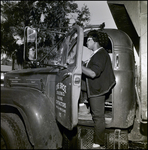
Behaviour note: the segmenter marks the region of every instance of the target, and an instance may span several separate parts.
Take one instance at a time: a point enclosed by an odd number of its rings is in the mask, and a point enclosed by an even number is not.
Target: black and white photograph
[[[147,123],[148,119],[147,114],[147,1],[55,1],[44,0],[40,1],[32,0],[19,0],[15,1],[7,0],[1,2],[1,134],[1,149],[58,149],[62,150],[67,149],[124,149],[135,150],[147,149]]]

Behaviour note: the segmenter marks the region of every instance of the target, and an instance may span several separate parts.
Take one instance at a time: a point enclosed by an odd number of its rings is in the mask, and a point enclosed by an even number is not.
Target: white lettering
[[[65,96],[65,93],[61,91],[56,91],[56,94],[61,96]]]
[[[57,96],[57,99],[63,101],[63,97],[59,96]]]
[[[63,101],[63,97],[59,96],[57,96],[57,99]]]
[[[61,102],[58,100],[56,100],[56,104],[64,108],[66,108],[66,103]]]
[[[65,94],[66,92],[66,85],[64,85],[64,84],[60,82],[60,84],[59,82],[56,86],[56,90],[57,90],[61,89]]]
[[[56,105],[56,108],[64,113],[66,113],[66,110]]]

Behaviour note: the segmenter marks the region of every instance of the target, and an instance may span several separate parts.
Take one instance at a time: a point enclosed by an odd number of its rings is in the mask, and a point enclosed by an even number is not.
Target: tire
[[[1,113],[1,149],[32,149],[32,147],[29,142],[25,131],[25,128],[21,120],[16,114],[8,113]]]

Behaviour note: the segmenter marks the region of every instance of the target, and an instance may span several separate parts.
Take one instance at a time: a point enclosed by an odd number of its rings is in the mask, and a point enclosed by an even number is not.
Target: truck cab
[[[89,104],[80,103],[82,72],[82,59],[84,55],[88,55],[85,50],[87,34],[90,30],[95,29],[99,31],[107,33],[109,38],[109,42],[106,49],[110,56],[116,80],[116,84],[110,93],[106,96],[105,107],[106,133],[106,144],[108,148],[128,148],[128,134],[134,123],[136,111],[135,84],[135,62],[132,42],[128,35],[122,31],[115,29],[106,29],[102,28],[98,25],[89,26],[83,29],[76,25],[53,47],[49,49],[47,54],[40,60],[38,60],[37,37],[37,31],[29,27],[26,27],[24,33],[25,38],[24,51],[24,65],[22,70],[14,70],[7,73],[4,79],[4,86],[1,90],[1,113],[2,119],[1,136],[1,140],[5,148],[13,147],[17,149],[20,148],[31,148],[35,149],[44,148],[56,149],[61,148],[69,148],[82,149],[91,148],[93,140],[93,127],[94,125],[89,110]],[[36,55],[32,58],[28,59],[28,52],[30,43],[34,45],[34,50],[33,54]],[[13,138],[19,130],[24,130],[18,135],[17,133],[17,138]],[[9,132],[14,133],[10,135],[7,130],[9,127]],[[89,113],[80,113],[84,110]],[[14,124],[18,124],[15,129]],[[21,142],[17,142],[19,138]],[[23,144],[19,145],[22,141]]]

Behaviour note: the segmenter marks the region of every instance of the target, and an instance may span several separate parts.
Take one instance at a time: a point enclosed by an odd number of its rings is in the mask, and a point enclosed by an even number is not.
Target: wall
[[[137,33],[140,38],[139,45],[139,61],[138,59],[139,64],[138,68],[139,86],[139,93],[142,106],[142,116],[143,120],[147,120],[147,1],[108,1],[108,4],[120,4],[124,5],[129,16],[135,29]],[[117,12],[120,13],[120,12],[121,11]],[[114,11],[113,9],[112,12]],[[123,23],[122,21],[121,24]]]

